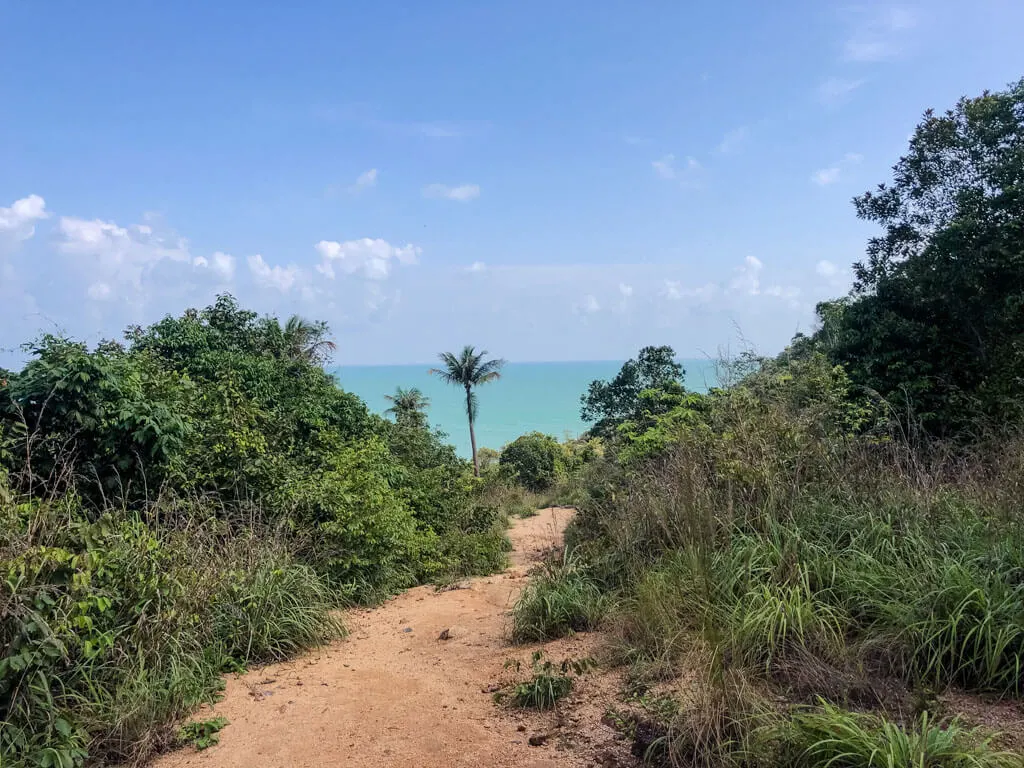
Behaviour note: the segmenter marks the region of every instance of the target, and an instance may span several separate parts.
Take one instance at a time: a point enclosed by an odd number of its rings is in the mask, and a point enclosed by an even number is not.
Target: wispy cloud
[[[846,153],[841,160],[827,167],[816,170],[811,176],[811,181],[819,186],[827,186],[838,182],[842,176],[844,170],[849,167],[860,163],[864,159],[860,153]]]
[[[378,171],[375,167],[364,172],[358,176],[354,184],[355,189],[362,189],[375,186],[378,178]]]
[[[820,169],[814,172],[811,177],[812,182],[820,186],[825,186],[830,185],[838,181],[841,175],[841,169],[837,166],[828,167]]]
[[[742,266],[735,268],[736,275],[730,284],[730,289],[734,292],[746,295],[759,295],[761,291],[760,286],[760,275],[764,265],[762,261],[755,256],[747,255]]]
[[[907,43],[907,32],[918,25],[918,15],[913,11],[904,7],[891,7],[882,9],[869,9],[859,8],[854,10],[849,32],[843,44],[843,56],[847,61],[867,63],[883,61],[898,57],[905,51]]]
[[[822,82],[817,89],[818,100],[825,106],[836,106],[847,102],[855,91],[865,84],[866,79],[847,79],[832,77]]]
[[[452,186],[436,183],[427,186],[423,188],[422,193],[424,197],[432,199],[447,199],[462,202],[467,202],[479,197],[481,192],[480,187],[475,184],[463,184],[456,186]]]
[[[600,304],[595,296],[589,293],[574,305],[574,311],[581,314],[594,314],[600,310]]]
[[[702,170],[700,162],[692,156],[685,157],[681,163],[677,164],[675,155],[670,153],[651,163],[652,167],[657,175],[663,179],[677,181],[686,186],[695,187],[699,186],[699,175]]]
[[[737,152],[742,149],[749,139],[750,134],[750,130],[748,126],[742,126],[726,133],[723,137],[717,147],[717,151],[722,154],[731,154]]]

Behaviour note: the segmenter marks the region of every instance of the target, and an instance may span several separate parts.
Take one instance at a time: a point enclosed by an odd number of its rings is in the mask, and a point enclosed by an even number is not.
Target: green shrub
[[[195,721],[185,724],[178,732],[178,742],[193,746],[197,750],[203,750],[219,743],[219,732],[229,723],[227,719],[219,717],[201,721]]]
[[[531,658],[531,675],[529,679],[514,685],[509,693],[501,692],[495,697],[500,701],[506,698],[515,706],[526,709],[547,710],[553,708],[572,691],[575,679],[586,673],[595,663],[590,659],[563,659],[559,664],[545,658],[543,651],[535,651]],[[518,672],[522,669],[519,660],[510,660],[505,663],[506,668],[513,668]]]
[[[503,449],[499,461],[501,468],[515,478],[528,490],[538,492],[546,490],[552,486],[562,468],[562,449],[554,438],[536,431],[519,437]]]

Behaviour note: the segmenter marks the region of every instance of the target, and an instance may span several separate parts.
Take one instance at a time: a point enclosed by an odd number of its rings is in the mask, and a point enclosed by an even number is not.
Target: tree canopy
[[[960,434],[973,430],[979,422],[999,423],[1021,419],[1020,391],[1024,381],[1024,83],[1023,79],[1004,91],[963,99],[942,116],[928,110],[911,138],[908,151],[894,167],[892,184],[882,184],[854,200],[858,217],[879,225],[881,232],[869,240],[865,260],[855,265],[856,283],[849,297],[818,306],[821,327],[812,342],[846,368],[854,384],[882,394],[896,413],[935,434]]]
[[[606,436],[612,433],[617,426],[628,420],[642,418],[645,409],[659,409],[659,393],[683,393],[682,379],[685,373],[683,366],[676,361],[674,350],[669,346],[649,346],[641,349],[636,359],[627,360],[612,381],[596,380],[591,383],[587,392],[581,396],[581,419],[594,424],[590,431],[595,435]],[[650,392],[648,398],[641,398],[644,392]]]

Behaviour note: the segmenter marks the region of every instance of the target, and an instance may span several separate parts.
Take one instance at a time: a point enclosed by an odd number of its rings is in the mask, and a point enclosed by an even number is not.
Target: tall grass
[[[607,602],[601,591],[576,560],[570,556],[564,556],[561,560],[545,564],[523,591],[513,608],[511,636],[514,642],[521,643],[540,641],[560,637],[572,632],[594,629],[607,608]]]
[[[1019,698],[1024,692],[1024,437],[1011,435],[970,450],[944,444],[914,445],[889,434],[854,437],[837,432],[828,412],[794,406],[780,395],[739,387],[713,401],[705,425],[682,429],[651,454],[620,444],[600,472],[587,476],[589,486],[567,537],[576,566],[572,593],[585,592],[585,579],[614,607],[611,623],[622,658],[659,677],[691,677],[695,665],[711,668],[701,685],[681,698],[679,719],[665,724],[662,755],[671,765],[688,765],[711,754],[711,764],[751,765],[750,744],[766,734],[751,702],[775,699],[774,717],[784,719],[788,706],[823,697],[825,707],[801,711],[794,725],[807,753],[798,764],[819,766],[1008,765],[982,736],[954,722],[940,729],[926,719],[911,725],[906,719],[915,691],[956,688]],[[869,758],[845,745],[827,753],[824,738],[807,735],[830,724],[854,740],[854,725],[879,751]],[[881,714],[862,717],[839,708],[848,705],[881,708]]]
[[[73,498],[46,502],[0,505],[0,557],[6,568],[0,586],[0,644],[5,652],[0,664],[0,749],[5,765],[80,765],[83,761],[137,764],[173,741],[175,722],[218,693],[223,671],[282,657],[340,634],[341,626],[331,613],[335,598],[317,574],[294,558],[284,538],[269,530],[253,531],[220,523],[152,528],[130,512],[107,513],[93,523],[78,516]]]
[[[786,764],[798,768],[819,768],[824,765],[839,768],[1016,768],[1021,765],[1020,756],[1001,751],[992,746],[992,736],[986,736],[955,721],[944,725],[936,723],[928,713],[923,713],[913,727],[907,728],[881,717],[846,711],[824,702],[819,708],[796,713],[788,725],[784,740],[784,749],[789,752]]]

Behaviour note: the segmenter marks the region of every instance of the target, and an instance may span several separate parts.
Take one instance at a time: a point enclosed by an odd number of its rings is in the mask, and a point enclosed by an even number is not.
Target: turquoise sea
[[[478,389],[479,407],[476,429],[478,447],[500,448],[520,435],[532,431],[540,431],[561,438],[578,436],[589,426],[580,420],[580,397],[593,379],[611,379],[623,365],[621,361],[587,362],[507,363],[500,380]],[[332,369],[342,388],[361,397],[374,412],[382,413],[390,406],[385,397],[399,386],[405,388],[418,387],[430,400],[429,417],[431,424],[447,433],[461,455],[470,456],[470,444],[462,392],[428,373],[431,364],[383,366],[348,366]],[[705,359],[680,360],[686,369],[686,386],[694,391],[705,391],[715,383],[714,363]]]

